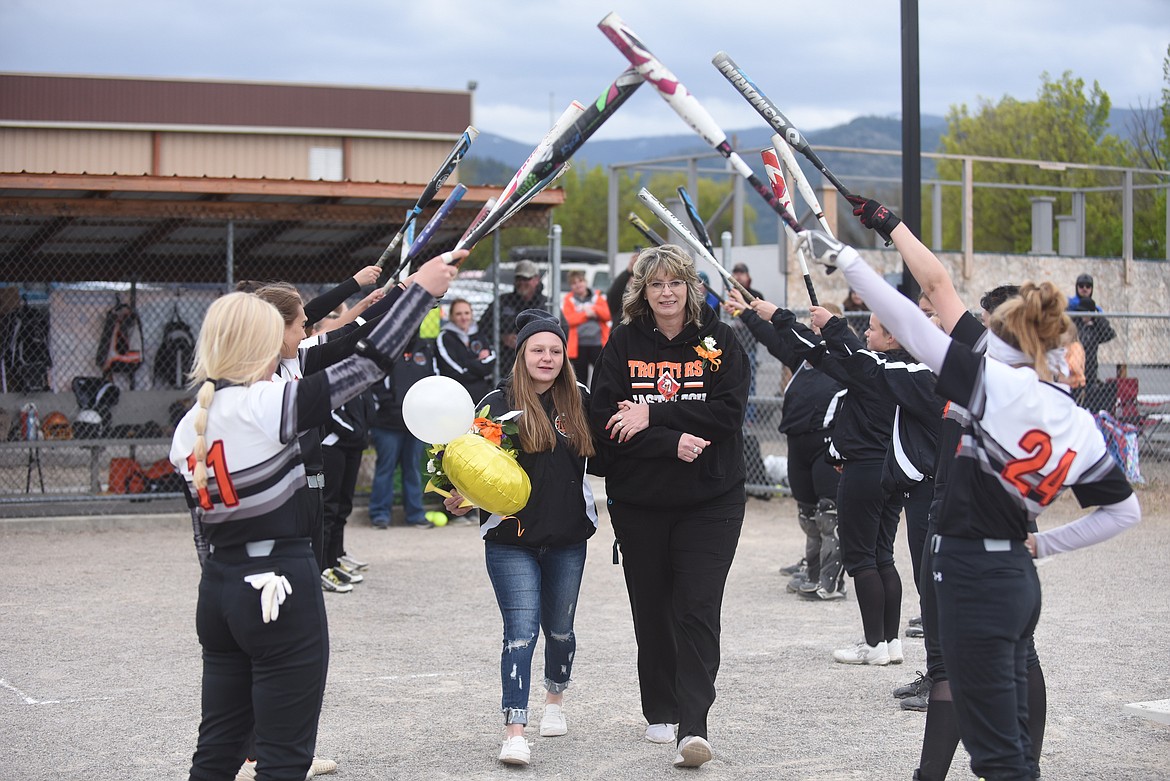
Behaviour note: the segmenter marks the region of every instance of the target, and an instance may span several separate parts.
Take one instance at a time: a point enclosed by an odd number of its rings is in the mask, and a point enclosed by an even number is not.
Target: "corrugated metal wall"
[[[122,131],[0,128],[0,172],[120,174],[124,175],[197,176],[308,180],[310,149],[317,147],[344,149],[347,145],[341,137],[280,135],[159,132],[159,170],[152,172],[153,140],[151,132]],[[451,141],[358,138],[348,141],[350,159],[345,164],[350,181],[426,182],[451,149]]]
[[[0,172],[116,174],[138,175],[151,173],[152,147],[151,132],[135,132],[91,130],[56,130],[5,128],[0,130]]]

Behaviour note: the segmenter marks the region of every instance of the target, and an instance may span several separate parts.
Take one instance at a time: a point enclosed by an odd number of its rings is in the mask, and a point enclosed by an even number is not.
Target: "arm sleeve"
[[[883,324],[898,340],[903,347],[929,366],[936,373],[940,373],[951,341],[950,337],[934,326],[915,304],[903,296],[886,282],[850,247],[846,247],[840,254],[837,261],[838,266],[844,273],[851,287],[862,296],[870,310],[876,314]]]
[[[1141,521],[1141,509],[1137,497],[1132,494],[1120,502],[1099,507],[1080,519],[1050,530],[1036,533],[1036,558],[1072,551],[1110,539]]]
[[[360,287],[354,278],[350,277],[332,289],[305,303],[304,308],[307,322],[312,324],[321,320],[351,296],[359,291]]]
[[[751,309],[746,309],[741,312],[740,317],[742,323],[759,343],[763,345],[768,352],[787,366],[784,348],[777,330],[770,323],[765,321]]]
[[[296,433],[325,424],[330,418],[331,410],[341,406],[385,374],[373,361],[357,355],[351,356],[314,374],[306,375],[300,382],[286,383],[284,402],[286,412],[291,408],[296,414],[283,416],[281,442],[289,442]],[[434,305],[434,298],[421,286],[412,284],[387,315],[377,325],[369,335],[369,340],[375,348],[392,359],[397,359],[414,336],[423,319]]]

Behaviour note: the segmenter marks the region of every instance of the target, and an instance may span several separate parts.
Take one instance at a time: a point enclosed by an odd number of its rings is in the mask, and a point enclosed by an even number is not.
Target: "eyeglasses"
[[[647,284],[647,288],[657,294],[661,294],[664,290],[668,288],[673,292],[678,292],[687,286],[685,281],[676,279],[668,282],[658,281],[652,281]]]

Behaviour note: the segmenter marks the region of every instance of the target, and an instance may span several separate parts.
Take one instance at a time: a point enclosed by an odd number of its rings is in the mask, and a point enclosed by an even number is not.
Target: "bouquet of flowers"
[[[515,513],[527,503],[531,488],[527,475],[516,460],[518,451],[516,440],[518,429],[516,421],[521,411],[511,411],[494,420],[490,417],[486,405],[474,420],[469,432],[447,443],[430,447],[426,469],[430,476],[425,489],[449,497],[453,487],[465,498],[464,506],[475,506],[503,515]]]

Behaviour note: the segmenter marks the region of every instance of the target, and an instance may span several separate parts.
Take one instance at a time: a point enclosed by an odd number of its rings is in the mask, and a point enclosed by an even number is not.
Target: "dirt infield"
[[[792,500],[751,501],[723,610],[723,658],[710,733],[717,759],[698,771],[673,769],[671,748],[644,742],[634,666],[634,639],[621,571],[611,563],[612,533],[605,517],[591,545],[577,620],[578,654],[566,705],[570,730],[564,738],[540,738],[530,726],[534,765],[524,770],[495,763],[502,731],[498,670],[501,623],[483,565],[482,544],[473,526],[373,531],[358,510],[347,534],[350,551],[372,563],[365,582],[348,595],[326,594],[333,650],[317,753],[338,760],[337,779],[603,778],[612,781],[692,775],[710,779],[909,779],[917,760],[925,714],[900,711],[889,692],[925,666],[921,641],[906,640],[906,664],[881,669],[834,665],[828,653],[860,636],[856,602],[809,603],[786,593],[777,568],[798,558],[803,545]],[[174,515],[0,522],[0,629],[0,734],[2,779],[118,779],[124,781],[186,778],[199,716],[199,650],[193,620],[198,572],[186,517]],[[1170,516],[1165,489],[1142,491],[1145,519],[1139,527],[1107,544],[1047,561],[1039,569],[1046,599],[1037,639],[1048,683],[1048,727],[1042,763],[1045,779],[1170,779],[1170,727],[1121,713],[1125,703],[1170,697]],[[897,545],[905,584],[904,621],[918,613],[902,534]],[[1050,526],[1077,511],[1068,495],[1043,520]],[[961,749],[950,777],[971,778]]]

